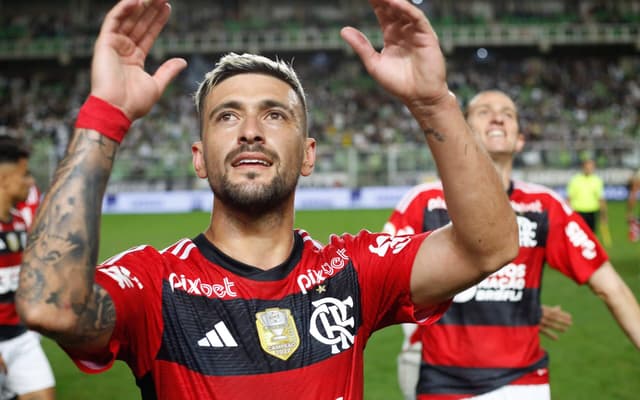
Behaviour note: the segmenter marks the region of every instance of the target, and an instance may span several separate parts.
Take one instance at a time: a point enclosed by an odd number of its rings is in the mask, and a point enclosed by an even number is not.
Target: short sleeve
[[[108,370],[116,359],[120,359],[128,363],[136,376],[140,376],[151,362],[151,356],[159,345],[159,336],[162,328],[161,319],[162,257],[156,250],[148,246],[140,246],[121,253],[107,260],[96,268],[95,277],[96,283],[107,291],[111,297],[116,311],[116,324],[109,344],[110,360],[80,360],[71,355],[78,367],[85,372],[92,373]],[[133,359],[132,354],[138,354],[137,358]]]
[[[591,276],[608,258],[606,252],[592,231],[579,216],[568,207],[559,203],[549,209],[550,214],[549,218],[551,222],[546,247],[546,258],[549,265],[581,285],[587,282]]]
[[[428,324],[435,323],[449,307],[449,301],[434,305],[430,307],[417,310],[411,300],[410,285],[410,277],[415,257],[422,243],[430,233],[426,233],[404,236],[392,236],[385,234],[373,234],[362,231],[349,245],[348,252],[352,254],[361,288],[361,295],[363,306],[363,318],[373,331],[389,325],[406,322]]]

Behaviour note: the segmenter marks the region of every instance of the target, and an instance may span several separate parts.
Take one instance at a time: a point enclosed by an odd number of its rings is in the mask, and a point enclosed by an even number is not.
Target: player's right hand
[[[146,114],[158,100],[167,86],[186,65],[186,60],[179,58],[173,58],[164,62],[152,76],[144,71],[145,60],[153,44],[168,20],[171,10],[167,0],[123,0],[110,10],[106,16],[95,44],[91,73],[91,94],[121,109],[131,121]]]

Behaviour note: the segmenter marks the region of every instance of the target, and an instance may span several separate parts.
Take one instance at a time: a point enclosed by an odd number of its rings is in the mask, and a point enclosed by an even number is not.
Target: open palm
[[[91,78],[92,94],[123,110],[131,120],[144,116],[158,100],[168,84],[187,65],[184,60],[176,58],[165,61],[152,76],[144,70],[145,60],[155,40],[167,21],[171,10],[166,0],[152,0],[148,5],[142,0],[125,0],[112,9],[107,16],[95,44]]]
[[[342,36],[360,57],[369,73],[384,88],[407,103],[417,102],[432,103],[448,93],[444,60],[437,37],[425,15],[416,7],[403,0],[370,0],[383,34],[384,46],[380,52],[376,51],[365,36],[357,30],[349,27],[342,30]]]

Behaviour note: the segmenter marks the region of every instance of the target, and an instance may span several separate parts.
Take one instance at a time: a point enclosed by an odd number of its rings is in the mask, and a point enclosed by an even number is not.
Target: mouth
[[[273,165],[273,163],[271,160],[261,153],[242,153],[233,159],[231,166],[235,168],[238,167],[250,166],[255,167],[255,166],[262,167],[269,167]]]
[[[490,138],[494,138],[497,137],[502,138],[506,137],[506,133],[502,130],[498,129],[492,129],[487,132],[487,136]]]

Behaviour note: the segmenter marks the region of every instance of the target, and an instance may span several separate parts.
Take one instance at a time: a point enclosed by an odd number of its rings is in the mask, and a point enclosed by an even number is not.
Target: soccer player
[[[207,180],[214,194],[210,226],[193,239],[182,239],[160,251],[144,244],[120,253],[95,268],[102,198],[118,147],[131,121],[147,114],[168,84],[187,64],[181,59],[167,60],[152,76],[143,71],[144,59],[171,12],[165,0],[123,0],[107,14],[93,51],[91,95],[80,110],[72,141],[41,206],[25,255],[19,288],[19,311],[30,326],[54,338],[86,372],[108,369],[116,358],[129,364],[145,399],[362,399],[363,351],[371,332],[391,324],[405,322],[434,323],[448,306],[452,295],[491,274],[517,254],[517,223],[494,166],[469,128],[454,96],[447,90],[444,58],[429,22],[421,11],[404,0],[371,0],[384,34],[384,52],[376,51],[363,34],[353,28],[342,29],[342,35],[380,85],[404,102],[421,126],[447,188],[453,224],[437,233],[400,238],[363,231],[357,235],[332,236],[329,244],[323,247],[304,231],[293,229],[295,188],[298,178],[313,171],[316,142],[307,136],[306,98],[297,76],[288,64],[249,54],[223,56],[202,81],[195,97],[201,125],[201,140],[192,145],[193,163],[198,177]],[[468,204],[492,204],[482,210]]]
[[[397,358],[397,376],[399,385],[404,398],[407,400],[416,400],[416,386],[418,381],[422,347],[421,340],[421,332],[416,324],[404,323],[402,327],[404,335],[401,351]],[[572,316],[558,305],[554,306],[541,305],[541,316],[539,325],[540,333],[546,336],[552,340],[557,340],[559,333],[566,332],[568,328],[572,325]]]
[[[548,264],[579,284],[588,284],[594,293],[603,300],[620,326],[635,346],[640,349],[640,308],[634,295],[612,266],[604,250],[583,219],[568,206],[559,195],[544,186],[515,180],[511,175],[514,156],[524,147],[524,138],[519,129],[517,108],[511,98],[501,91],[485,91],[476,95],[468,104],[466,116],[470,127],[479,136],[490,155],[499,174],[517,217],[520,237],[520,252],[514,260],[476,285],[456,295],[450,308],[438,323],[427,328],[419,327],[407,341],[421,344],[421,361],[417,387],[417,398],[422,400],[491,399],[515,399],[546,400],[550,398],[547,353],[540,347],[539,334],[541,313],[540,286],[544,263]],[[397,205],[385,227],[386,232],[397,235],[439,230],[450,222],[450,198],[443,190],[447,182],[434,182],[415,186]],[[406,381],[419,372],[410,368],[404,372]],[[403,392],[416,392],[401,381]],[[476,203],[480,209],[490,209],[489,205]],[[415,346],[405,346],[404,351],[415,351]]]
[[[27,199],[30,189],[34,184],[34,180],[28,169],[29,151],[19,139],[4,135],[0,139],[0,354],[4,362],[7,375],[2,388],[2,396],[7,392],[15,393],[18,399],[55,399],[55,380],[49,364],[40,344],[40,335],[31,331],[20,321],[15,304],[15,295],[18,285],[19,271],[27,236],[28,224],[15,206]]]

